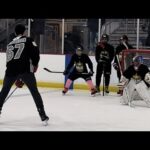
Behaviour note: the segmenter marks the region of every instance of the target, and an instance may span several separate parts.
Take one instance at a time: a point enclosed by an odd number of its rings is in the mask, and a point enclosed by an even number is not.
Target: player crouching
[[[143,64],[143,60],[142,56],[135,56],[133,59],[133,64],[126,69],[123,73],[123,76],[121,80],[120,86],[124,87],[123,90],[123,96],[121,98],[121,102],[122,104],[126,104],[130,106],[133,106],[131,102],[134,100],[138,100],[139,99],[145,101],[149,108],[150,106],[150,72],[147,66]]]
[[[87,83],[91,92],[91,95],[94,96],[97,92],[92,82],[91,76],[92,76],[94,72],[93,71],[93,65],[89,57],[87,56],[89,55],[83,54],[83,49],[80,47],[79,46],[76,50],[76,52],[72,57],[69,64],[64,72],[64,75],[68,75],[69,74],[68,79],[67,80],[63,91],[61,92],[64,94],[66,94],[67,93],[69,88],[73,81],[74,81],[79,78],[83,78]],[[89,73],[86,66],[87,63],[90,70]],[[70,73],[69,72],[72,67],[73,67],[72,71]]]

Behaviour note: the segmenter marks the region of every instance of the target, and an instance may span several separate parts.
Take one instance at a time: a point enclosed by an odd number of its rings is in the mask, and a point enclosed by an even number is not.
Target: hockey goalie
[[[121,98],[121,103],[124,104],[131,106],[133,106],[132,101],[137,100],[142,100],[146,103],[149,108],[150,106],[150,71],[147,66],[143,64],[143,57],[141,56],[136,56],[133,58],[133,62],[123,73],[123,75],[120,83],[119,86],[123,88],[123,94]]]

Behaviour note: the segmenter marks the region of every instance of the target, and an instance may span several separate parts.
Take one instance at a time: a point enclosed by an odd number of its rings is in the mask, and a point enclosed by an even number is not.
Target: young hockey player
[[[64,75],[68,75],[69,74],[68,79],[67,80],[63,91],[61,92],[64,94],[66,94],[67,93],[69,88],[73,81],[74,81],[79,78],[83,78],[87,83],[91,92],[91,95],[95,95],[96,91],[96,90],[92,82],[91,76],[92,76],[94,72],[93,71],[93,65],[89,57],[87,56],[89,55],[83,54],[83,49],[80,47],[79,46],[76,50],[76,53],[73,55],[69,64],[64,72]],[[89,73],[86,66],[87,63],[90,70]],[[73,67],[73,69],[70,73],[69,72],[72,67]]]
[[[17,37],[12,40],[7,46],[6,57],[7,55],[6,70],[3,85],[3,86],[0,93],[0,113],[1,115],[2,108],[6,98],[13,84],[15,83],[18,88],[21,88],[25,82],[31,93],[35,103],[40,116],[42,121],[47,124],[47,122],[49,119],[45,112],[43,102],[40,94],[37,88],[36,79],[34,73],[37,71],[38,65],[40,58],[38,46],[36,44],[33,39],[28,37],[24,36],[25,28],[25,26],[21,24],[17,24],[15,28],[15,32]],[[31,64],[32,66],[32,71],[31,68]]]
[[[101,77],[104,72],[105,80],[105,92],[108,93],[109,93],[109,87],[111,71],[111,63],[114,57],[114,47],[108,43],[109,39],[108,35],[107,34],[103,34],[101,38],[101,40],[97,47],[96,46],[95,58],[97,63],[96,80],[96,88],[98,92],[100,92],[100,88],[99,88],[101,80]]]
[[[130,105],[132,101],[136,99],[138,97],[143,100],[150,106],[150,72],[147,66],[143,64],[142,65],[143,60],[142,56],[135,56],[133,59],[133,64],[128,67],[123,73],[123,76],[121,80],[120,85],[124,86],[123,93],[123,95],[121,99],[121,103],[124,104],[128,104]]]

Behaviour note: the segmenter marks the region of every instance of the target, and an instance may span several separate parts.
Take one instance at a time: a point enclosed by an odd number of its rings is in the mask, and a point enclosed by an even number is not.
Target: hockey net
[[[122,71],[123,71],[129,67],[132,63],[133,57],[138,56],[143,56],[143,64],[147,65],[149,68],[150,70],[150,50],[140,49],[139,50],[135,49],[130,49],[126,50],[123,50],[121,56],[121,62],[120,60],[121,64],[121,67]]]

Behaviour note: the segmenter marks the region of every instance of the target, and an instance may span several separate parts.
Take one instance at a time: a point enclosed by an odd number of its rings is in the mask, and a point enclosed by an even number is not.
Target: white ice
[[[26,87],[21,89],[17,89],[10,99],[5,103],[3,109],[2,114],[0,118],[0,131],[150,131],[150,108],[145,107],[144,102],[141,102],[142,106],[139,106],[139,104],[134,108],[120,104],[120,98],[114,93],[112,93],[108,96],[101,96],[91,97],[89,91],[79,91],[77,90],[71,91],[66,95],[62,97],[61,89],[39,88],[45,107],[46,112],[50,119],[48,126],[43,126],[35,106],[34,102],[30,93]],[[12,88],[10,92],[14,89]]]

